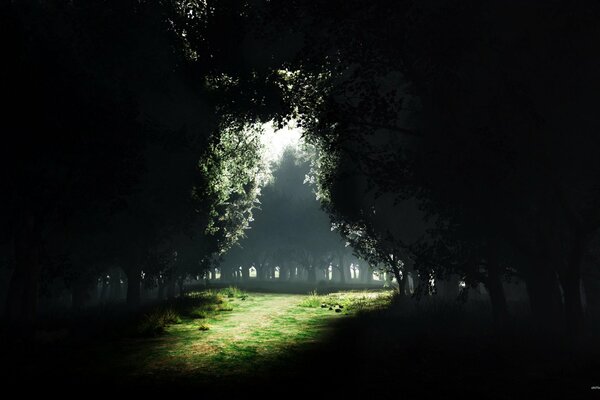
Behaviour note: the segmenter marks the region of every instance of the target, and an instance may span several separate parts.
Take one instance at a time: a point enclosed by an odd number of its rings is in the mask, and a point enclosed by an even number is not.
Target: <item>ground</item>
[[[239,292],[237,288],[193,293],[174,302],[153,305],[139,314],[119,314],[112,309],[71,320],[66,336],[60,323],[39,332],[35,341],[2,347],[6,382],[13,383],[25,379],[43,387],[83,385],[105,391],[135,388],[139,391],[209,393],[291,392],[314,396],[384,392],[406,398],[440,395],[506,399],[533,397],[554,398],[589,397],[593,385],[600,386],[600,352],[592,336],[585,343],[567,344],[544,339],[544,333],[530,329],[499,332],[490,324],[488,303],[465,304],[427,299],[419,301],[393,299],[390,291],[333,293],[328,295]],[[515,327],[526,326],[521,320]]]
[[[64,329],[50,329],[38,333],[34,346],[23,349],[13,371],[14,377],[37,376],[58,383],[66,380],[94,385],[98,382],[109,382],[114,385],[162,388],[174,383],[179,387],[224,387],[233,382],[257,383],[268,379],[275,374],[280,376],[299,374],[305,368],[300,362],[306,354],[313,352],[331,336],[338,322],[388,305],[391,298],[391,291],[358,291],[321,295],[313,294],[247,293],[234,289],[190,293],[184,300],[148,308],[143,316],[125,315],[112,316],[124,326],[108,329],[99,321],[78,320],[68,337],[60,336]],[[93,339],[91,332],[103,331],[109,332]],[[169,323],[161,324],[164,318],[170,319]],[[305,372],[309,376],[317,367]]]
[[[264,368],[293,354],[297,349],[317,342],[324,337],[332,325],[333,320],[344,317],[344,313],[337,313],[327,308],[313,308],[300,305],[306,296],[291,294],[277,294],[253,293],[243,299],[239,298],[227,299],[232,311],[223,311],[203,319],[184,318],[181,323],[170,325],[163,336],[153,339],[141,339],[133,343],[127,358],[127,365],[131,366],[131,373],[139,377],[150,376],[171,376],[183,379],[209,380],[215,377],[237,376],[260,372]],[[208,327],[208,330],[199,330],[200,326]]]

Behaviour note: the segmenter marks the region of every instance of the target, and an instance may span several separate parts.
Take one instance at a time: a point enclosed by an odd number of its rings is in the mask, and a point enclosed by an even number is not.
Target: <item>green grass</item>
[[[390,295],[385,292],[357,292],[337,293],[321,296],[314,292],[308,295],[243,293],[233,287],[218,291],[208,291],[191,293],[174,305],[172,310],[178,310],[177,319],[162,318],[173,322],[165,323],[162,328],[152,334],[153,338],[141,339],[125,348],[120,360],[123,373],[140,377],[162,376],[166,379],[179,378],[199,379],[256,374],[278,362],[289,359],[303,349],[322,341],[334,321],[360,311],[389,305]]]
[[[221,295],[228,298],[239,298],[243,299],[247,298],[248,294],[244,292],[236,287],[232,286],[228,287],[220,290],[219,293]]]
[[[315,308],[319,307],[322,303],[323,297],[325,296],[319,296],[317,292],[316,291],[312,291],[300,302],[300,306],[304,307]]]
[[[313,308],[320,308],[339,313],[343,313],[345,315],[384,308],[388,307],[392,299],[393,292],[370,292],[366,291],[356,292],[342,292],[325,295],[319,295],[315,290],[303,298],[299,305],[302,307]]]

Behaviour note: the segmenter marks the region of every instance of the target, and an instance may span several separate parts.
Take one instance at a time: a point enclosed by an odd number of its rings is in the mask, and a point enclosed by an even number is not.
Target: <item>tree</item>
[[[580,331],[582,317],[579,287],[582,250],[598,226],[598,214],[591,205],[597,203],[598,164],[592,155],[597,147],[596,118],[579,119],[582,110],[588,110],[596,95],[590,57],[593,42],[598,36],[598,27],[591,21],[599,8],[580,5],[570,8],[566,18],[555,3],[541,9],[533,5],[498,2],[369,3],[365,2],[315,4],[300,0],[272,9],[290,23],[289,31],[301,32],[305,45],[285,75],[291,113],[327,152],[338,152],[337,166],[351,158],[363,171],[377,192],[393,194],[399,201],[417,199],[423,211],[442,226],[460,227],[436,232],[445,239],[459,231],[463,233],[455,240],[473,249],[473,263],[453,262],[486,279],[498,315],[502,315],[501,277],[509,270],[516,271],[526,280],[533,312],[540,324],[554,325],[565,314],[570,329]],[[527,51],[518,45],[522,37],[531,38]],[[560,83],[550,91],[548,83],[560,76]],[[565,153],[579,162],[564,164]],[[559,293],[559,284],[565,294],[563,306]],[[570,57],[556,59],[557,50]],[[386,227],[376,230],[385,235]],[[432,238],[430,245],[441,242]]]

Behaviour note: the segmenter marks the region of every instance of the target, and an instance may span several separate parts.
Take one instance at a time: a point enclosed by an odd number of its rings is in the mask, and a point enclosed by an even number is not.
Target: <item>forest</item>
[[[574,398],[592,396],[600,387],[600,125],[600,3],[592,1],[536,0],[0,0],[2,128],[0,151],[0,382],[27,392],[36,381],[59,393],[77,386],[116,395],[126,389],[173,395],[187,389],[198,395],[293,393],[312,395],[464,396],[502,399],[527,397]]]

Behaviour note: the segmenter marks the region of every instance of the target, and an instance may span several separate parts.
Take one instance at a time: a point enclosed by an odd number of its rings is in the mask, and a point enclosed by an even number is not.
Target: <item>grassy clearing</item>
[[[157,386],[177,382],[194,386],[203,385],[207,387],[245,379],[250,380],[293,365],[309,351],[327,342],[338,322],[351,319],[347,315],[389,302],[389,295],[383,292],[371,294],[367,292],[339,293],[323,296],[313,293],[308,295],[289,294],[246,293],[234,288],[194,292],[160,305],[149,306],[138,314],[124,313],[117,322],[107,318],[105,327],[98,321],[75,325],[90,326],[89,332],[96,332],[92,327],[100,327],[102,333],[95,333],[93,342],[84,340],[88,331],[81,331],[81,344],[67,342],[49,347],[43,357],[22,357],[23,371],[15,373],[50,377],[53,373],[57,382],[77,376],[90,381],[117,381],[121,384],[140,383]],[[337,312],[321,307],[322,303],[332,304],[342,311]],[[56,360],[60,360],[60,368],[57,367]]]
[[[273,364],[296,357],[301,349],[321,342],[336,320],[361,311],[385,306],[391,301],[388,292],[358,292],[336,293],[321,296],[314,292],[307,295],[245,293],[235,288],[228,288],[217,291],[192,292],[172,306],[179,319],[168,320],[153,338],[141,339],[126,348],[125,356],[121,358],[123,370],[127,369],[126,373],[140,378],[161,376],[166,379],[185,378],[202,381],[219,377],[253,375],[270,368]]]

